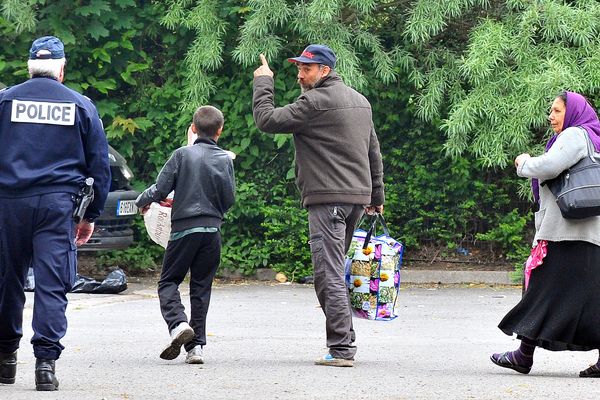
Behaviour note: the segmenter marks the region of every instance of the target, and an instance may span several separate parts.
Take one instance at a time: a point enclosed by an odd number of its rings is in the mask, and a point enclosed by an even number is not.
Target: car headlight
[[[132,179],[133,177],[133,173],[130,168],[126,165],[122,165],[121,167],[120,165],[120,170],[123,175],[128,181]]]

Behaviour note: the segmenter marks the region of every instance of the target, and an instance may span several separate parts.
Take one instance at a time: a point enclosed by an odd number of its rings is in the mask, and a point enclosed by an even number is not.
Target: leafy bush
[[[65,84],[89,96],[97,105],[111,144],[126,157],[135,174],[134,188],[141,191],[151,183],[172,151],[184,143],[195,102],[202,98],[225,112],[225,131],[218,144],[236,153],[237,201],[222,227],[223,247],[222,267],[249,274],[261,267],[272,267],[295,279],[311,273],[306,212],[299,205],[300,197],[294,183],[293,145],[290,135],[267,135],[256,130],[252,115],[252,73],[258,52],[265,51],[275,72],[276,105],[288,104],[299,95],[294,66],[284,60],[313,40],[331,41],[340,54],[339,72],[370,100],[384,159],[386,190],[386,216],[394,236],[404,241],[409,251],[426,239],[451,249],[466,239],[490,240],[499,245],[510,258],[518,259],[527,242],[528,213],[515,194],[519,185],[513,171],[485,169],[483,165],[503,165],[510,154],[492,155],[503,149],[522,147],[534,136],[523,128],[516,137],[509,129],[498,133],[494,122],[498,112],[513,114],[514,99],[495,109],[487,98],[464,114],[452,109],[478,94],[467,90],[451,52],[445,51],[449,44],[464,48],[468,33],[451,31],[431,50],[409,53],[442,30],[448,7],[445,2],[416,1],[407,3],[339,1],[313,21],[303,16],[314,11],[320,2],[275,2],[280,5],[269,19],[269,2],[227,0],[222,2],[172,0],[168,2],[94,1],[85,6],[64,0],[23,3],[11,0],[2,9],[1,28],[0,81],[12,85],[27,79],[25,60],[32,37],[54,33],[65,42],[68,61]],[[136,224],[136,245],[130,249],[101,255],[101,263],[115,263],[132,270],[156,269],[162,258],[162,249],[148,241],[140,217]],[[405,26],[408,33],[431,28],[430,20],[415,21],[419,13],[410,13],[410,24],[404,22],[408,6],[423,7],[435,14],[442,6],[442,24],[410,43],[397,26]],[[469,124],[459,124],[461,115],[465,118],[486,106],[473,137],[487,140],[457,142]],[[543,105],[537,96],[530,96],[536,104],[517,110],[539,117]],[[479,48],[476,39],[494,31],[495,24],[489,22],[473,35],[473,49]],[[448,133],[453,147],[468,146],[470,151],[450,151],[456,156],[448,159]],[[510,28],[523,16],[518,13],[506,16]],[[457,9],[469,16],[478,15],[478,9],[469,14],[466,6]],[[483,79],[477,85],[487,87],[495,79]],[[477,53],[469,52],[466,61],[475,60]],[[585,46],[579,46],[568,51],[582,52]],[[480,18],[466,19],[472,25]],[[446,76],[454,78],[450,87]],[[201,43],[197,37],[209,38]],[[218,24],[205,24],[216,19]]]
[[[265,219],[262,225],[265,230],[265,247],[269,249],[270,255],[269,265],[274,269],[285,274],[289,279],[293,280],[312,275],[311,255],[308,244],[308,212],[301,207],[298,200],[287,198],[280,204],[272,205],[265,208]]]
[[[530,215],[524,216],[520,215],[518,209],[515,209],[500,218],[496,226],[483,233],[479,233],[475,236],[478,240],[491,241],[499,244],[504,253],[507,260],[516,262],[520,264],[527,259],[532,246],[523,240],[527,237],[525,230],[531,217]]]
[[[135,243],[132,247],[123,250],[113,251],[105,251],[99,252],[97,259],[97,266],[107,268],[117,266],[121,267],[130,274],[142,274],[155,272],[160,270],[164,249],[150,240],[145,230],[143,219],[139,218],[135,223],[134,231]]]

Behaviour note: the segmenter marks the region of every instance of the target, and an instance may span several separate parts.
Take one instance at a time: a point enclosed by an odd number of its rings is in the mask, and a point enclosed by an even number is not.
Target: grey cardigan
[[[535,215],[535,230],[534,245],[538,240],[557,241],[585,241],[600,246],[600,216],[577,220],[563,218],[557,205],[555,197],[545,184],[540,189],[540,209]],[[561,132],[550,150],[541,156],[529,158],[522,162],[517,171],[518,176],[532,178],[538,178],[540,182],[551,179],[557,176],[563,171],[576,163],[588,154],[587,147],[586,131],[578,127],[570,127]]]

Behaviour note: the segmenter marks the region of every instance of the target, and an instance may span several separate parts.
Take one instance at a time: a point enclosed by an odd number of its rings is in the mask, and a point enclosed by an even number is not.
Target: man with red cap
[[[260,55],[262,65],[254,71],[253,116],[258,128],[267,133],[292,133],[294,138],[297,184],[301,192],[302,204],[308,211],[311,253],[314,270],[315,291],[326,318],[326,342],[330,352],[316,361],[317,365],[351,367],[356,353],[355,338],[348,292],[345,281],[345,254],[349,248],[354,231],[365,210],[370,213],[383,211],[384,198],[383,167],[379,145],[372,119],[371,106],[365,97],[345,84],[335,72],[336,54],[326,45],[313,44],[308,46],[300,56],[288,59],[298,67],[298,80],[302,93],[294,103],[278,108],[274,107],[274,85],[273,74],[264,56]]]

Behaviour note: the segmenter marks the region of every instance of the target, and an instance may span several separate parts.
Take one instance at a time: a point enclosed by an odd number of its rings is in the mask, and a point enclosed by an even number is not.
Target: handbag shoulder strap
[[[587,131],[583,128],[581,126],[577,126],[584,132],[585,140],[586,138],[587,151],[587,155],[593,163],[599,163],[599,160],[596,158],[595,153],[595,149]]]
[[[576,127],[583,131],[586,142],[587,148],[587,158],[589,158],[591,162],[596,164],[600,163],[600,160],[597,159],[595,155],[595,150],[592,142],[586,130],[580,126]],[[581,159],[579,161],[564,171],[556,177],[540,183],[540,187],[541,186],[549,185],[549,187],[555,182],[557,181],[566,173],[581,162]]]

